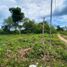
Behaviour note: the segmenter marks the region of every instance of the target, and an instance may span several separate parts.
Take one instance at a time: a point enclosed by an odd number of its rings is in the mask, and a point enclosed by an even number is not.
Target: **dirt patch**
[[[67,40],[64,38],[59,34],[58,35],[59,39],[61,40],[66,44],[67,44]]]
[[[25,58],[27,55],[32,49],[33,48],[27,48],[25,49],[20,49],[18,50],[18,54],[20,58]]]

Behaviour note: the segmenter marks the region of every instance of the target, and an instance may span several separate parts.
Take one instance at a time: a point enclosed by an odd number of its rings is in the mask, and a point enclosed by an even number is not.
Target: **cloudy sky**
[[[4,20],[5,19],[9,16],[11,15],[9,11],[9,8],[12,7],[18,7],[16,6],[21,7],[23,13],[24,12],[25,13],[25,17],[30,17],[28,18],[33,19],[37,21],[38,23],[38,21],[42,21],[42,17],[46,17],[46,20],[49,21],[50,9],[50,0],[0,0],[0,26],[1,26]],[[53,25],[58,25],[63,26],[67,25],[67,0],[53,0],[53,23],[52,21]]]

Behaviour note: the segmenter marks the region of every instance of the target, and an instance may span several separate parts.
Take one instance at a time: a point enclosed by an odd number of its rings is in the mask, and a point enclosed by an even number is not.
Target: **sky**
[[[0,0],[0,25],[1,27],[4,21],[4,19],[9,18],[7,17],[11,16],[11,13],[9,12],[9,8],[13,7],[17,7],[17,6],[21,8],[22,10],[23,13],[24,11],[25,17],[27,17],[36,21],[37,22],[39,22],[43,20],[43,17],[45,17],[45,20],[49,22],[50,18],[50,1],[52,0]],[[53,0],[53,15],[52,24],[56,26],[58,25],[63,26],[67,26],[67,0]]]

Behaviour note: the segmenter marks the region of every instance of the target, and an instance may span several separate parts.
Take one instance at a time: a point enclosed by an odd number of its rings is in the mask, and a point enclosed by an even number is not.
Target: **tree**
[[[43,25],[44,22],[44,30],[45,33],[49,33],[50,29],[49,25],[47,21],[43,21],[43,22],[39,23],[39,26],[42,33]]]
[[[4,25],[3,27],[2,25],[3,32],[6,33],[10,33],[10,29],[9,25]]]
[[[8,18],[4,20],[4,25],[2,27],[3,32],[8,33],[10,33],[10,29],[13,23],[12,19],[13,18],[9,17]]]
[[[57,26],[57,31],[64,31],[62,30],[64,29],[59,26]]]
[[[18,7],[16,8],[9,8],[9,12],[10,11],[12,15],[12,19],[14,23],[15,29],[15,31],[17,27],[19,22],[22,20],[23,20],[24,17],[24,13],[20,11],[22,10]]]
[[[12,17],[10,15],[8,18],[4,20],[4,24],[7,25],[12,25],[13,23]]]
[[[25,28],[25,32],[28,33],[34,33],[34,31],[35,21],[31,20],[27,18],[25,18],[24,21],[23,27]]]

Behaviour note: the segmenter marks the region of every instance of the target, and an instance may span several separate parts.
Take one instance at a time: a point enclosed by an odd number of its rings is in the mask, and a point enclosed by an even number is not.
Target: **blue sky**
[[[9,8],[12,7],[18,7],[16,6],[21,7],[23,13],[24,12],[25,13],[25,17],[27,17],[31,19],[33,19],[37,21],[42,21],[42,17],[44,17],[45,16],[47,21],[49,21],[50,9],[50,0],[0,0],[0,27],[3,23],[4,19],[9,18],[7,17],[11,15],[9,11]],[[67,26],[67,0],[53,0],[53,23],[52,21],[53,25]]]

